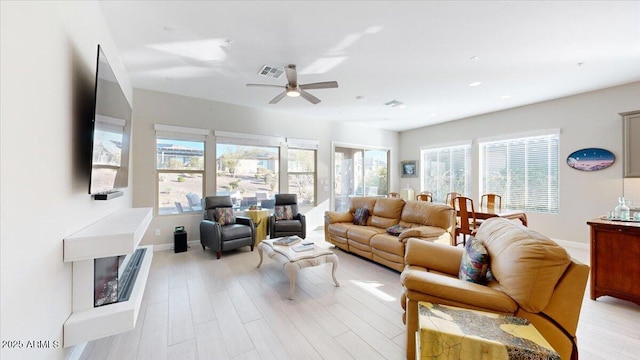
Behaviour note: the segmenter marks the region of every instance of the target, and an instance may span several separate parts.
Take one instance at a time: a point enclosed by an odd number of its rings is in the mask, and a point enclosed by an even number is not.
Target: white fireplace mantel
[[[121,209],[72,235],[64,239],[64,262],[73,262],[73,300],[72,313],[64,325],[64,347],[70,346],[134,329],[136,323],[153,256],[153,246],[143,246],[147,249],[129,300],[94,308],[94,259],[99,258],[131,254],[136,250],[152,219],[152,208],[128,208]]]

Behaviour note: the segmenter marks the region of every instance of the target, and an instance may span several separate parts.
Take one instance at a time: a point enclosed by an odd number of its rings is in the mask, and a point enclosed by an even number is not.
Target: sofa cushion
[[[487,270],[488,269],[489,259],[488,253],[482,242],[474,237],[470,237],[465,244],[465,250],[462,257],[458,277],[463,280],[481,284],[485,283]]]
[[[407,201],[402,210],[400,223],[404,225],[404,223],[419,225],[426,225],[438,227],[446,229],[451,225],[451,218],[453,210],[450,206],[446,205],[423,201],[415,201]]]
[[[276,220],[291,220],[293,219],[293,215],[292,206],[290,205],[279,205],[274,207],[274,215]]]
[[[373,214],[372,213],[378,198],[376,197],[353,197],[349,199],[349,211],[347,212],[354,214],[356,209],[360,208],[365,207],[369,210],[369,215]]]
[[[216,221],[222,226],[232,224],[236,223],[233,208],[229,207],[218,207],[220,208],[216,208],[215,217]]]
[[[355,225],[359,225],[363,226],[367,225],[367,220],[369,216],[369,211],[366,207],[362,207],[357,209],[356,209],[353,222]]]
[[[571,260],[565,249],[546,237],[524,226],[518,222],[500,218],[492,218],[485,221],[476,234],[475,237],[482,241],[487,249],[491,262],[491,271],[505,293],[515,300],[526,311],[536,313],[542,311],[548,303],[559,280],[569,265]]]
[[[372,213],[370,225],[377,227],[381,229],[385,229],[391,226],[398,224],[403,207],[405,203],[404,200],[395,198],[379,198],[376,202]]]
[[[360,226],[352,225],[347,232],[347,237],[350,241],[354,241],[369,246],[371,238],[375,235],[382,233],[384,233],[385,229],[381,229],[371,226]]]
[[[384,233],[382,233],[373,236],[370,240],[370,244],[373,249],[379,250],[383,252],[393,254],[397,256],[404,257],[405,251],[405,243],[398,241],[398,237]],[[403,263],[402,259],[399,260]]]

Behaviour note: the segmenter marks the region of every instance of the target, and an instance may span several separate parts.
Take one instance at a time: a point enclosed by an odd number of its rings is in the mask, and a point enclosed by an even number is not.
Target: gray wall
[[[212,130],[207,139],[205,153],[207,168],[205,175],[206,196],[215,194],[215,144],[212,132],[216,130],[263,135],[319,140],[319,146],[317,156],[317,207],[306,213],[309,230],[323,224],[323,212],[329,208],[330,189],[333,185],[331,178],[331,143],[336,142],[387,147],[391,149],[391,188],[397,187],[398,167],[399,139],[399,132],[360,128],[356,125],[343,124],[331,121],[297,117],[273,111],[258,110],[245,107],[140,89],[134,89],[133,164],[133,178],[135,191],[133,199],[133,207],[154,207],[156,199],[155,156],[156,152],[154,124],[173,125]],[[155,217],[143,239],[143,244],[172,244],[173,240],[172,235],[174,227],[180,225],[185,226],[189,240],[199,240],[199,224],[203,214],[180,214]],[[156,235],[156,230],[160,230],[160,235]],[[285,164],[284,157],[280,163]]]
[[[50,348],[40,349],[26,348],[28,340],[57,342],[62,343],[63,325],[72,310],[72,264],[63,262],[63,238],[80,230],[120,208],[132,207],[131,187],[125,191],[125,196],[109,201],[94,201],[88,194],[88,169],[82,165],[89,155],[79,145],[82,125],[91,121],[97,49],[97,43],[102,45],[130,100],[132,91],[97,2],[88,1],[55,2],[51,1],[12,2],[2,1],[0,5],[1,44],[0,135],[2,180],[0,184],[1,214],[0,238],[1,262],[1,339],[22,341],[25,348],[12,350],[2,346],[1,359],[65,359],[72,349]]]
[[[617,203],[617,198],[623,194],[622,161],[622,121],[618,113],[640,109],[640,82],[540,103],[403,132],[400,136],[400,155],[402,159],[420,159],[420,146],[443,144],[472,139],[472,198],[479,200],[478,162],[479,154],[477,139],[487,137],[521,133],[529,131],[560,128],[560,211],[558,215],[527,213],[530,227],[554,239],[582,243],[589,243],[589,230],[586,221],[614,209]],[[612,151],[616,156],[616,162],[608,169],[592,172],[579,171],[565,165],[567,156],[574,151],[589,147],[597,147]],[[420,190],[420,179],[402,179],[400,183],[402,187],[410,186]]]

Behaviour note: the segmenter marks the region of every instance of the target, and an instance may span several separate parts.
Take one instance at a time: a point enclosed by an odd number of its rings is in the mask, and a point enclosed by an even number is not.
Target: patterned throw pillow
[[[480,240],[473,237],[470,237],[466,243],[459,271],[459,279],[480,284],[485,283],[489,262],[489,256],[488,252]]]
[[[355,210],[354,219],[353,223],[356,225],[360,225],[364,226],[366,225],[369,214],[369,212],[367,208],[366,207],[362,207]]]
[[[403,226],[398,224],[390,227],[386,229],[386,232],[391,235],[398,236],[401,234],[403,230],[407,229],[407,227]]]
[[[277,205],[279,206],[275,206],[274,211],[275,219],[278,220],[292,220],[293,218],[292,207],[289,205]]]
[[[234,224],[235,222],[235,218],[233,210],[233,208],[229,207],[219,207],[221,208],[216,208],[216,218],[218,223],[222,226],[229,224]]]

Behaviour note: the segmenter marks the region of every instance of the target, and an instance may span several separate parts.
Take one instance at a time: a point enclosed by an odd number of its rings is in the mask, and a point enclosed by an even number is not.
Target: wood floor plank
[[[342,346],[354,359],[359,360],[373,360],[380,359],[384,360],[385,358],[371,347],[366,342],[352,332],[352,331],[348,331],[348,332],[336,338],[336,339]]]
[[[210,321],[208,322],[196,325],[194,329],[198,354],[198,359],[207,359],[226,360],[230,359],[225,344],[222,334],[217,321]]]
[[[186,287],[173,288],[169,290],[169,303],[168,332],[168,345],[171,346],[194,338],[194,331],[188,289]]]
[[[262,360],[288,360],[292,359],[285,349],[285,348],[264,319],[260,319],[244,324],[257,352]]]
[[[202,277],[196,277],[187,279],[187,285],[193,325],[196,325],[213,320],[215,320],[215,313],[213,309]]]
[[[139,345],[138,350],[137,359],[163,360],[167,358],[168,344],[168,301],[165,302],[153,303],[148,304],[146,312]]]
[[[348,326],[356,334],[366,342],[370,346],[387,359],[401,359],[405,357],[404,350],[375,328],[359,317],[353,312],[348,309],[343,305],[339,303],[329,307],[329,311],[331,312]]]
[[[249,351],[253,349],[253,344],[248,340],[249,338],[243,323],[226,290],[221,290],[209,294],[213,308],[215,312],[228,354],[232,357]]]
[[[167,360],[199,360],[196,343],[195,337],[191,339],[177,344],[172,345],[168,347]]]

